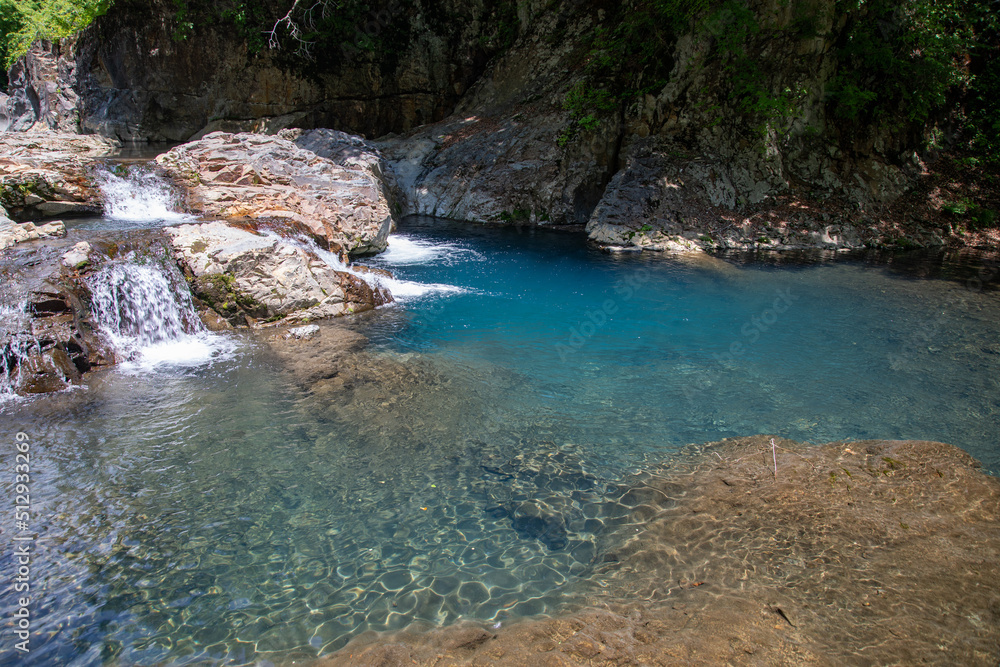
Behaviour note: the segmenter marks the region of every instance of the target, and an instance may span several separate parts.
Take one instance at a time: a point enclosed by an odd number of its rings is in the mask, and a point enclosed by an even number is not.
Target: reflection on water
[[[89,376],[88,389],[5,406],[0,436],[8,444],[19,430],[31,435],[36,542],[32,650],[24,664],[182,663],[208,659],[284,661],[329,653],[363,630],[395,630],[419,619],[437,625],[468,617],[496,623],[520,615],[554,613],[584,603],[585,583],[640,499],[626,489],[633,473],[688,443],[762,432],[815,442],[846,438],[915,437],[953,441],[998,470],[998,299],[956,281],[927,281],[848,261],[787,266],[602,255],[570,235],[410,223],[373,264],[392,268],[400,281],[451,286],[324,329],[316,339],[298,342],[247,335],[229,337],[243,352],[202,366],[159,366],[141,374],[112,371]],[[17,601],[5,591],[0,611],[8,619]],[[0,570],[12,571],[12,554],[3,551]],[[4,514],[0,527],[10,535],[12,518]],[[373,342],[362,352],[357,332]]]

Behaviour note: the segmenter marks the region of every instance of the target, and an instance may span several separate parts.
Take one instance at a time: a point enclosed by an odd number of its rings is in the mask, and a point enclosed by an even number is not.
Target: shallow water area
[[[762,432],[812,442],[867,438],[921,438],[952,442],[978,457],[990,471],[1000,470],[997,434],[1000,411],[1000,302],[995,291],[970,288],[966,280],[930,280],[861,258],[811,259],[790,264],[603,254],[577,235],[538,229],[486,228],[437,220],[410,219],[390,241],[389,251],[365,263],[390,269],[411,294],[364,316],[322,325],[316,339],[270,339],[280,332],[221,335],[228,353],[149,356],[148,362],[89,375],[87,389],[3,405],[2,442],[24,431],[31,439],[35,533],[33,644],[24,664],[186,664],[213,660],[286,662],[329,654],[365,630],[394,631],[416,621],[438,626],[469,618],[492,624],[534,614],[555,614],[584,605],[594,566],[633,519],[628,485],[638,471],[669,458],[684,444]],[[179,342],[173,335],[143,342],[144,355]],[[17,601],[9,591],[0,598],[0,613],[9,618]],[[0,570],[11,571],[13,555],[3,552]],[[6,514],[0,521],[6,535],[17,531]]]

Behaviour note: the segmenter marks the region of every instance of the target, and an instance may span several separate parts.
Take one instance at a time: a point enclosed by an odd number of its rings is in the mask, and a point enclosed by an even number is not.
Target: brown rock
[[[642,475],[635,482],[644,507],[656,503],[658,511],[652,518],[641,512],[606,541],[608,557],[575,590],[592,608],[554,618],[527,619],[492,630],[493,639],[471,647],[447,642],[454,629],[408,630],[382,638],[370,635],[355,640],[319,664],[350,665],[358,658],[380,655],[384,665],[695,665],[996,664],[1000,631],[1000,480],[983,474],[969,455],[950,444],[916,441],[875,441],[808,446],[774,437],[777,471],[773,468],[771,438],[756,435],[690,448],[685,458]],[[389,644],[396,647],[391,654],[379,651]]]
[[[177,258],[192,281],[192,289],[201,301],[233,325],[254,324],[256,320],[274,320],[285,318],[295,321],[308,321],[367,311],[391,300],[391,296],[383,289],[374,289],[358,276],[329,264],[320,258],[308,245],[287,240],[275,234],[265,234],[231,226],[222,222],[176,226],[165,230]]]
[[[196,213],[230,219],[268,219],[273,225],[283,220],[289,227],[300,226],[332,248],[340,248],[352,254],[374,253],[385,249],[393,219],[385,188],[368,162],[338,164],[311,151],[300,148],[290,141],[272,136],[214,132],[197,141],[180,146],[157,158],[158,163],[187,190],[189,208]],[[382,159],[372,151],[369,157],[377,163]]]
[[[89,173],[95,161],[110,154],[117,149],[117,144],[106,138],[45,131],[37,132],[9,132],[0,135],[0,202],[14,220],[23,221],[35,218],[67,214],[98,213],[102,208],[99,191]]]

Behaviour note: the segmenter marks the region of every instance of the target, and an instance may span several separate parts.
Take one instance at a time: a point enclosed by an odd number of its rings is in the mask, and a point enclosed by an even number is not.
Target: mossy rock
[[[197,297],[218,314],[232,323],[240,324],[244,321],[243,314],[256,319],[263,319],[272,315],[266,306],[253,298],[238,291],[234,277],[228,273],[206,275],[195,279],[192,288]]]

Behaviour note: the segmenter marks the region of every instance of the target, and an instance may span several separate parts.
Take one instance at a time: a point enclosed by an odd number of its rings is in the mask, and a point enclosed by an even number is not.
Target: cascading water
[[[98,182],[104,204],[104,219],[108,220],[134,224],[156,226],[168,225],[192,220],[191,216],[177,210],[177,195],[163,178],[153,170],[144,166],[133,166],[114,169],[103,168],[98,175]]]
[[[25,301],[15,305],[0,305],[0,403],[16,397],[16,389],[21,383],[20,374],[26,362],[32,354],[40,351],[38,341],[26,333],[31,330]]]
[[[221,337],[210,334],[196,315],[189,296],[182,290],[175,289],[164,270],[154,264],[120,263],[106,266],[87,280],[92,296],[92,305],[95,321],[121,355],[134,364],[149,367],[165,363],[186,365],[199,364],[209,360],[230,348]]]
[[[353,274],[366,282],[374,289],[387,289],[395,301],[404,301],[432,294],[456,294],[466,292],[464,288],[448,284],[424,283],[404,280],[372,272],[359,271],[344,263],[336,254],[320,248],[313,240],[302,235],[292,240],[301,247],[315,254],[333,269]],[[392,255],[393,251],[397,251],[393,258],[413,254],[410,248],[417,248],[421,256],[414,259],[412,263],[421,263],[442,259],[447,252],[466,255],[476,258],[481,258],[478,253],[453,245],[445,245],[443,249],[431,249],[429,244],[419,247],[407,238],[394,236],[389,238],[389,248],[383,255]],[[391,265],[400,263],[391,261],[382,263]]]

